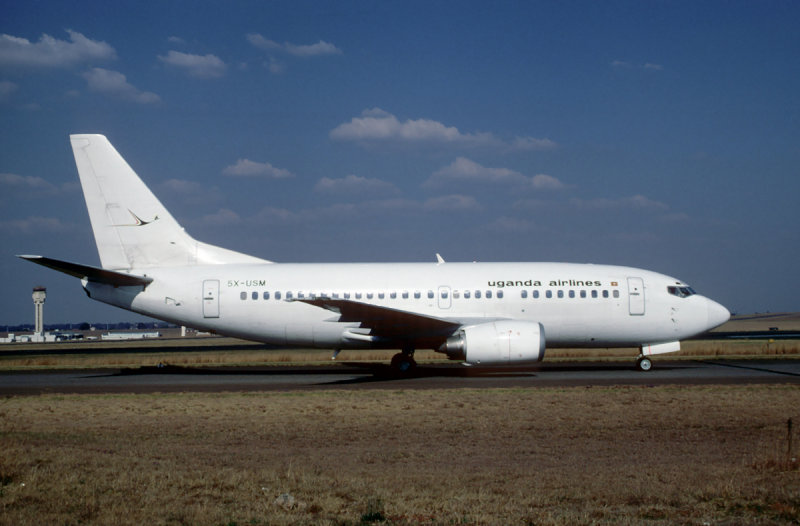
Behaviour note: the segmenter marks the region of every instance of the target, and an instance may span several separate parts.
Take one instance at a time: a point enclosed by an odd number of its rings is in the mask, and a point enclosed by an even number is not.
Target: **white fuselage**
[[[717,326],[729,318],[726,308],[696,293],[685,298],[668,293],[668,287],[687,286],[672,277],[645,270],[620,266],[556,263],[265,264],[234,264],[145,269],[138,272],[154,279],[148,286],[118,287],[90,282],[83,283],[92,298],[156,318],[232,336],[279,345],[329,348],[398,347],[398,341],[369,341],[348,336],[359,327],[359,322],[340,322],[336,313],[298,300],[323,297],[341,299],[453,321],[465,326],[489,319],[525,320],[542,324],[548,347],[617,347],[676,342]]]

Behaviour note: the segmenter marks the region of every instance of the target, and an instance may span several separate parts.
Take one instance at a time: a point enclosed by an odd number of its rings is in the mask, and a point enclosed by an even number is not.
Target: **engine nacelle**
[[[462,328],[452,336],[439,348],[439,352],[445,352],[450,359],[463,361],[472,365],[503,365],[533,363],[543,360],[545,349],[545,340],[544,329],[541,323],[523,321],[501,320]]]

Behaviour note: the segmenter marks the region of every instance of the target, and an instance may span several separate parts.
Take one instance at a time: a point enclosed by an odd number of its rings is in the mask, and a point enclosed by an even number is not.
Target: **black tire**
[[[416,367],[416,363],[412,356],[402,353],[396,353],[391,360],[391,366],[394,372],[401,375],[407,375],[412,374]]]
[[[652,368],[652,361],[647,357],[640,357],[637,361],[637,369],[643,372],[649,372]]]

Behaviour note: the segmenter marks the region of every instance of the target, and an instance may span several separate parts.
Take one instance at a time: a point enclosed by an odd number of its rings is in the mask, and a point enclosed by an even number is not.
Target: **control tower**
[[[35,310],[35,328],[34,330],[35,334],[43,335],[44,331],[43,314],[43,307],[46,297],[46,288],[44,287],[38,286],[33,288],[32,296]]]

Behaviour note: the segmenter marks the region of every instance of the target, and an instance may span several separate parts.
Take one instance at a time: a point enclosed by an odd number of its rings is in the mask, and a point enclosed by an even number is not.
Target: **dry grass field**
[[[300,393],[125,395],[51,395],[0,399],[0,523],[19,525],[62,524],[167,524],[254,525],[279,524],[712,524],[798,524],[800,520],[800,473],[796,457],[800,439],[796,428],[787,431],[788,418],[800,425],[800,387],[790,386],[646,387],[413,391],[325,391]]]

